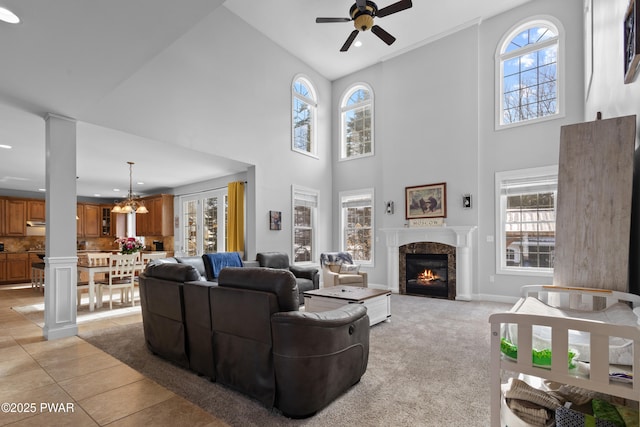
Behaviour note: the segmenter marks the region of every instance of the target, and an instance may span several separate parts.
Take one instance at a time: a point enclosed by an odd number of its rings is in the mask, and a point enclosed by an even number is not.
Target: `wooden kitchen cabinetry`
[[[4,253],[0,253],[0,283],[5,282],[6,280],[6,265],[7,261],[6,254]]]
[[[25,252],[26,253],[6,253],[6,276],[5,280],[9,282],[16,283],[26,282],[30,281],[30,273],[29,254]]]
[[[37,221],[44,222],[46,218],[45,201],[43,200],[28,200],[27,203],[27,221]]]
[[[122,237],[126,235],[126,214],[111,213],[112,205],[100,205],[101,213],[101,237]]]
[[[136,235],[143,236],[173,236],[173,195],[163,194],[142,199],[149,212],[148,214],[136,214]]]
[[[6,207],[6,199],[0,198],[0,236],[4,236],[5,234],[5,227]]]
[[[101,237],[101,216],[102,214],[100,205],[90,204],[77,204],[77,211],[78,220],[77,229],[77,233],[78,237]]]
[[[4,235],[9,236],[26,236],[26,226],[27,204],[26,200],[8,198],[5,202],[5,217],[4,224],[5,226]]]

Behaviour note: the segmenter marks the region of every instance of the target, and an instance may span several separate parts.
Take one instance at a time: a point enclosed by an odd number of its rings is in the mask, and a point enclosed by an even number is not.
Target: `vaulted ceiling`
[[[146,182],[144,189],[174,187],[243,171],[248,166],[241,162],[189,151],[183,148],[84,122],[83,115],[130,76],[171,45],[219,7],[226,8],[267,37],[329,79],[333,80],[415,48],[531,0],[459,0],[452,2],[413,0],[413,8],[382,18],[377,18],[375,22],[398,39],[389,47],[369,31],[358,35],[362,47],[352,46],[348,52],[338,51],[353,28],[352,22],[316,24],[315,17],[347,17],[353,0],[120,0],[98,1],[74,0],[0,0],[0,6],[14,11],[23,21],[15,25],[0,22],[0,144],[12,145],[12,150],[0,149],[0,189],[35,191],[45,186],[44,131],[43,114],[53,112],[78,119],[78,196],[113,197],[112,188],[127,186],[128,168],[126,161],[141,157],[160,146],[166,153],[151,164],[135,164],[134,179]],[[380,8],[393,4],[392,0],[378,3]],[[177,157],[191,167],[180,168]],[[181,169],[179,177],[165,172]],[[180,156],[172,156],[173,150],[180,150]]]

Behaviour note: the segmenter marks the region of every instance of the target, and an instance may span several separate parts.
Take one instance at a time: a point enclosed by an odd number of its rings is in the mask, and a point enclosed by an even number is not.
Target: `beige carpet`
[[[359,383],[314,416],[304,420],[291,420],[284,417],[277,411],[266,408],[249,398],[176,366],[150,353],[145,346],[141,324],[82,333],[81,337],[136,369],[160,384],[198,405],[229,425],[238,426],[280,426],[284,425],[327,426],[372,426],[485,427],[489,425],[489,352],[490,330],[487,317],[493,313],[507,310],[511,304],[476,302],[463,302],[399,295],[392,295],[392,319],[371,328],[370,358],[367,371]]]

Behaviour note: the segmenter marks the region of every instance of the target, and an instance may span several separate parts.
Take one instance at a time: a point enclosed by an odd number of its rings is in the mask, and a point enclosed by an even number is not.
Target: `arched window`
[[[373,93],[370,87],[364,84],[356,84],[347,90],[341,101],[341,160],[373,155]]]
[[[299,76],[294,79],[292,87],[292,150],[315,156],[317,155],[316,136],[315,137],[317,100],[316,94],[312,84],[306,77]]]
[[[507,33],[501,42],[496,57],[499,86],[497,97],[497,128],[537,120],[543,120],[560,116],[562,104],[562,53],[563,39],[559,23],[553,23],[547,19],[537,19],[528,21],[515,27]]]

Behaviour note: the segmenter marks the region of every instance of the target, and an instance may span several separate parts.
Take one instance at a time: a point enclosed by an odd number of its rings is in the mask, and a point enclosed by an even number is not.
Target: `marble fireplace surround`
[[[407,244],[429,242],[439,243],[456,247],[456,300],[471,301],[472,259],[472,234],[477,226],[441,226],[443,227],[386,228],[380,230],[385,233],[387,250],[387,282],[390,290],[395,293],[400,293],[400,247]]]

